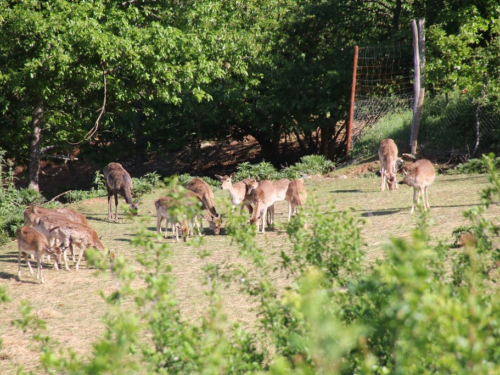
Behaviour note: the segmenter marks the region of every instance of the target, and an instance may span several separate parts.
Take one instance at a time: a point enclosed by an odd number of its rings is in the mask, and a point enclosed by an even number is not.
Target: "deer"
[[[166,220],[165,229],[165,238],[168,238],[168,228],[169,220],[172,224],[172,238],[175,242],[179,242],[179,235],[182,237],[184,242],[186,242],[194,223],[197,227],[199,236],[201,233],[201,229],[196,219],[197,214],[193,213],[187,212],[188,218],[179,218],[175,212],[183,207],[188,207],[188,211],[196,204],[202,205],[201,198],[190,190],[181,201],[175,199],[169,196],[161,197],[155,201],[155,205],[157,216],[157,233],[161,235],[161,224],[164,219]]]
[[[415,203],[419,205],[420,194],[422,198],[425,210],[430,209],[428,198],[428,188],[433,182],[435,178],[435,168],[429,160],[425,159],[420,159],[413,164],[408,172],[402,170],[405,175],[403,180],[398,183],[401,184],[405,184],[414,188],[413,203],[410,213],[414,213]]]
[[[222,190],[228,190],[231,197],[231,201],[233,206],[233,211],[236,206],[241,205],[240,214],[245,206],[248,209],[250,216],[253,212],[252,201],[252,197],[246,193],[246,182],[250,182],[250,179],[245,179],[235,184],[231,183],[235,176],[235,173],[232,173],[230,176],[224,175],[225,176],[217,175],[214,176],[221,181],[222,185]]]
[[[59,208],[51,209],[39,206],[30,206],[25,209],[24,214],[24,226],[31,226],[36,221],[37,217],[44,216],[59,216],[69,221],[70,221],[86,225],[89,225],[87,220],[85,216],[75,211],[68,208],[63,207]]]
[[[104,251],[104,247],[100,238],[94,230],[88,226],[76,223],[67,222],[50,229],[50,236],[51,240],[56,240],[59,242],[62,249],[71,249],[74,255],[75,253],[75,246],[80,248],[79,256],[75,266],[76,271],[79,271],[79,266],[84,254],[84,251],[90,247],[93,247],[100,251]],[[69,270],[66,260],[66,256],[64,258],[66,269]]]
[[[291,217],[296,215],[298,211],[298,206],[304,205],[307,199],[307,192],[304,183],[303,179],[298,179],[290,182],[290,183],[286,192],[285,200],[287,201],[289,206],[288,215],[288,221],[290,221]]]
[[[385,190],[386,182],[391,192],[399,187],[396,180],[396,166],[398,159],[398,149],[395,143],[392,139],[383,139],[380,143],[378,152],[380,163],[381,187],[381,191]]]
[[[274,187],[276,192],[276,202],[285,200],[287,191],[290,183],[290,179],[284,178],[273,182]],[[272,225],[274,221],[274,203],[268,208],[267,215],[267,222],[268,226]]]
[[[202,203],[202,208],[205,212],[205,217],[209,224],[209,228],[213,231],[215,235],[219,235],[222,222],[222,218],[220,214],[218,214],[213,204],[214,196],[213,192],[211,188],[206,182],[199,178],[193,178],[186,186],[187,189],[195,193],[201,199]]]
[[[264,180],[259,182],[256,188],[250,186],[248,193],[253,195],[254,210],[252,216],[249,221],[250,224],[258,224],[259,221],[261,221],[261,232],[265,234],[265,218],[268,208],[272,205],[277,201],[278,195],[275,186],[273,182],[268,180]]]
[[[33,271],[30,263],[28,259],[28,255],[34,255],[37,262],[37,279],[41,280],[41,283],[44,283],[42,261],[42,257],[45,255],[53,255],[56,260],[55,267],[59,271],[59,264],[61,256],[61,249],[58,247],[51,247],[46,237],[31,227],[23,226],[18,229],[16,234],[18,246],[18,279],[21,280],[21,255],[23,255],[26,262],[27,262],[31,276],[33,276]]]
[[[136,215],[140,200],[135,203],[133,201],[131,192],[133,187],[132,180],[129,174],[120,163],[111,162],[103,170],[108,196],[108,220],[113,220],[118,221],[117,218],[118,194],[122,196],[130,207],[130,211],[132,215]],[[115,212],[113,216],[111,198],[114,195],[115,203]]]

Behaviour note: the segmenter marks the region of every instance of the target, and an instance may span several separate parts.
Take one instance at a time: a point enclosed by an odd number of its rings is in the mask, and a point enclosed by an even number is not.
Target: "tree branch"
[[[100,114],[99,115],[94,125],[91,130],[87,133],[83,139],[79,142],[74,143],[68,142],[72,145],[78,145],[91,138],[97,133],[99,127],[100,121],[105,111],[107,94],[107,87],[106,72],[108,72],[104,69],[104,65],[101,61],[101,65],[103,73],[104,94],[103,103]]]

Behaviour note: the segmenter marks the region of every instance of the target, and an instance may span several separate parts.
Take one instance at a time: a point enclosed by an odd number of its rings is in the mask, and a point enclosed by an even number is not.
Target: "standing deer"
[[[414,163],[411,168],[405,175],[404,179],[398,184],[405,184],[414,188],[413,202],[410,214],[414,212],[415,204],[419,204],[420,195],[422,195],[423,205],[426,210],[430,208],[428,197],[428,188],[433,182],[435,178],[435,168],[429,160],[421,159]]]
[[[100,238],[94,230],[88,226],[71,222],[67,222],[51,229],[50,234],[50,239],[59,241],[61,248],[66,249],[71,248],[74,255],[76,253],[75,246],[80,248],[77,264],[76,262],[75,268],[78,272],[79,268],[79,265],[83,257],[85,250],[90,247],[93,247],[100,251],[104,251],[104,247],[100,239]],[[68,269],[66,259],[66,257],[64,257],[66,269]]]
[[[133,201],[131,192],[133,187],[132,184],[132,180],[128,172],[123,167],[121,164],[111,162],[103,169],[108,195],[108,220],[113,220],[117,221],[118,194],[122,196],[130,207],[132,214],[135,214],[139,206],[139,199],[136,204]],[[114,195],[115,203],[115,212],[113,216],[111,198]]]
[[[285,200],[289,203],[288,220],[290,222],[291,216],[295,216],[298,211],[298,206],[304,205],[307,199],[307,192],[302,179],[298,179],[290,182],[287,190]]]
[[[249,182],[249,179],[245,179],[235,184],[231,183],[235,176],[235,173],[233,173],[229,176],[225,175],[224,176],[216,175],[214,176],[222,182],[222,190],[226,190],[230,193],[233,210],[236,206],[241,205],[240,213],[243,209],[243,206],[247,208],[250,214],[254,213],[253,212],[252,201],[252,197],[246,193],[246,186],[245,182]]]
[[[392,139],[383,139],[380,143],[378,152],[380,163],[380,174],[382,179],[381,186],[381,191],[385,190],[386,181],[390,191],[398,188],[396,177],[396,165],[398,158],[398,149],[395,143]]]
[[[287,191],[290,183],[290,179],[284,178],[273,182],[274,187],[276,192],[276,198],[275,202],[281,201],[285,200]],[[267,215],[267,222],[268,226],[272,225],[274,221],[274,203],[268,208]]]
[[[252,224],[258,224],[259,221],[261,221],[261,229],[262,233],[265,233],[265,219],[268,208],[272,205],[277,201],[277,194],[276,189],[273,182],[268,180],[264,180],[259,182],[257,188],[250,187],[249,194],[253,194],[254,198],[254,209],[253,214],[249,222]]]
[[[42,267],[42,257],[45,255],[54,255],[56,260],[55,267],[58,271],[58,264],[60,261],[61,253],[61,249],[57,247],[50,247],[47,238],[42,234],[32,228],[27,226],[23,226],[17,230],[16,237],[17,235],[18,251],[18,277],[21,281],[21,255],[23,255],[26,262],[27,262],[31,275],[33,276],[33,271],[30,263],[28,259],[28,255],[34,255],[37,262],[37,279],[40,279],[43,284],[44,282]]]
[[[219,234],[222,222],[221,215],[217,213],[213,203],[214,199],[214,195],[212,189],[206,182],[199,178],[193,178],[186,186],[187,189],[197,194],[200,198],[202,202],[202,209],[205,210],[207,220],[209,224],[210,229],[217,235]]]
[[[157,233],[161,235],[161,224],[164,219],[166,220],[165,229],[165,239],[168,235],[168,228],[169,220],[172,224],[172,238],[175,242],[179,242],[179,234],[185,243],[188,236],[193,230],[193,226],[196,226],[198,230],[198,234],[201,235],[201,229],[197,219],[197,210],[193,208],[198,204],[200,208],[202,204],[201,199],[197,194],[189,190],[181,200],[177,200],[170,196],[162,197],[155,201],[155,205],[157,216]]]

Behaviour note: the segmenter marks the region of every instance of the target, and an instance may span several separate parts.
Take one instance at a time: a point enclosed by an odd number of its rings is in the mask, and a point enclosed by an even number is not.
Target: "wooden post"
[[[353,69],[352,80],[351,93],[350,108],[348,124],[347,131],[347,138],[346,157],[346,161],[349,157],[349,154],[351,147],[352,129],[354,112],[355,100],[356,77],[357,73],[358,58],[358,54],[359,50],[358,46],[354,46],[354,56]]]
[[[414,77],[414,95],[413,116],[413,120],[411,132],[410,146],[412,155],[416,155],[417,150],[418,138],[420,123],[425,91],[424,80],[422,72],[425,65],[425,52],[424,19],[419,19],[418,29],[415,19],[411,21],[413,34],[414,52],[414,68],[415,72]]]

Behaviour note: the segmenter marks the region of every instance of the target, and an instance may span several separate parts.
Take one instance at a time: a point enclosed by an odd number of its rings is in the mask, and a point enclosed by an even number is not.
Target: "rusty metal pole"
[[[352,82],[351,93],[350,108],[348,124],[347,131],[347,138],[346,157],[346,161],[349,157],[349,154],[351,147],[352,129],[354,112],[355,98],[356,80],[358,60],[358,54],[359,50],[358,46],[354,46],[354,58],[353,67]]]

